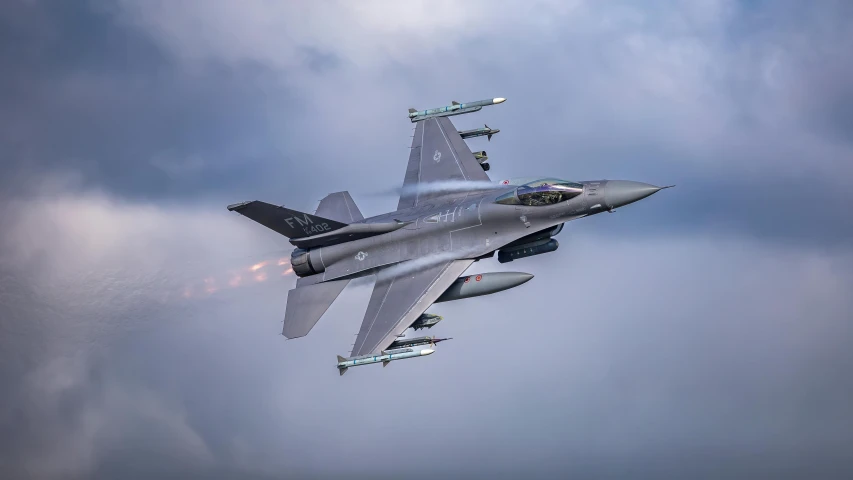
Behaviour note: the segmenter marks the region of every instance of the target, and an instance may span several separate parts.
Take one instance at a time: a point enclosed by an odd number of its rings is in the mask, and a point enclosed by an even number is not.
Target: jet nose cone
[[[611,180],[606,183],[604,199],[609,208],[617,208],[637,201],[647,197],[664,188],[640,182],[619,180]]]

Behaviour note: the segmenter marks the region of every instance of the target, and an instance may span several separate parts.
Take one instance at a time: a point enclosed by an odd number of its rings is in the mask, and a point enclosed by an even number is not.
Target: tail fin
[[[315,213],[315,215],[346,223],[351,223],[358,222],[364,219],[363,216],[347,190],[330,194],[321,200]]]
[[[339,371],[339,375],[342,376],[347,372],[348,367],[342,367],[338,366]],[[345,361],[346,360],[343,356],[337,355],[337,361],[340,365],[340,363]]]
[[[228,211],[235,211],[289,238],[303,238],[336,230],[344,227],[348,224],[326,218],[297,211],[259,201],[249,201],[227,206]]]

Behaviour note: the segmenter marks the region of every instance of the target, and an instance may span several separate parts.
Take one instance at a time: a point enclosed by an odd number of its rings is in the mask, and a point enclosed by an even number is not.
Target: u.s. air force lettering
[[[331,227],[325,222],[315,224],[306,213],[302,218],[296,216],[284,218],[284,220],[291,228],[295,228],[297,224],[307,235],[310,235],[324,232],[331,231]]]

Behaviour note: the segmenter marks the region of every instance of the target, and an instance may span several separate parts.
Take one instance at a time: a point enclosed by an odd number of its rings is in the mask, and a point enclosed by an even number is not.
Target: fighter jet
[[[626,206],[666,188],[634,181],[616,180],[575,181],[552,177],[492,182],[486,172],[488,164],[479,162],[448,117],[505,101],[501,98],[420,111],[410,109],[409,118],[415,125],[410,154],[396,211],[365,219],[348,192],[336,192],[324,197],[313,214],[254,200],[227,206],[228,211],[235,211],[288,238],[294,247],[290,263],[298,278],[295,289],[289,290],[282,333],[289,339],[306,336],[352,279],[374,275],[375,281],[369,303],[349,358],[338,356],[337,367],[342,375],[351,366],[431,355],[433,349],[414,350],[400,338],[407,329],[433,328],[443,317],[424,313],[435,303],[495,293],[528,282],[533,276],[525,272],[505,272],[462,276],[474,262],[496,256],[501,263],[555,251],[559,245],[553,237],[559,233],[564,223]]]

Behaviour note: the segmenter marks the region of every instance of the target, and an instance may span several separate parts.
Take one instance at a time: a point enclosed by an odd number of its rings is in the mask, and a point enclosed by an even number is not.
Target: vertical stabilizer
[[[315,215],[348,224],[358,222],[364,219],[364,218],[350,195],[347,191],[343,191],[329,194],[321,200],[315,213]]]

